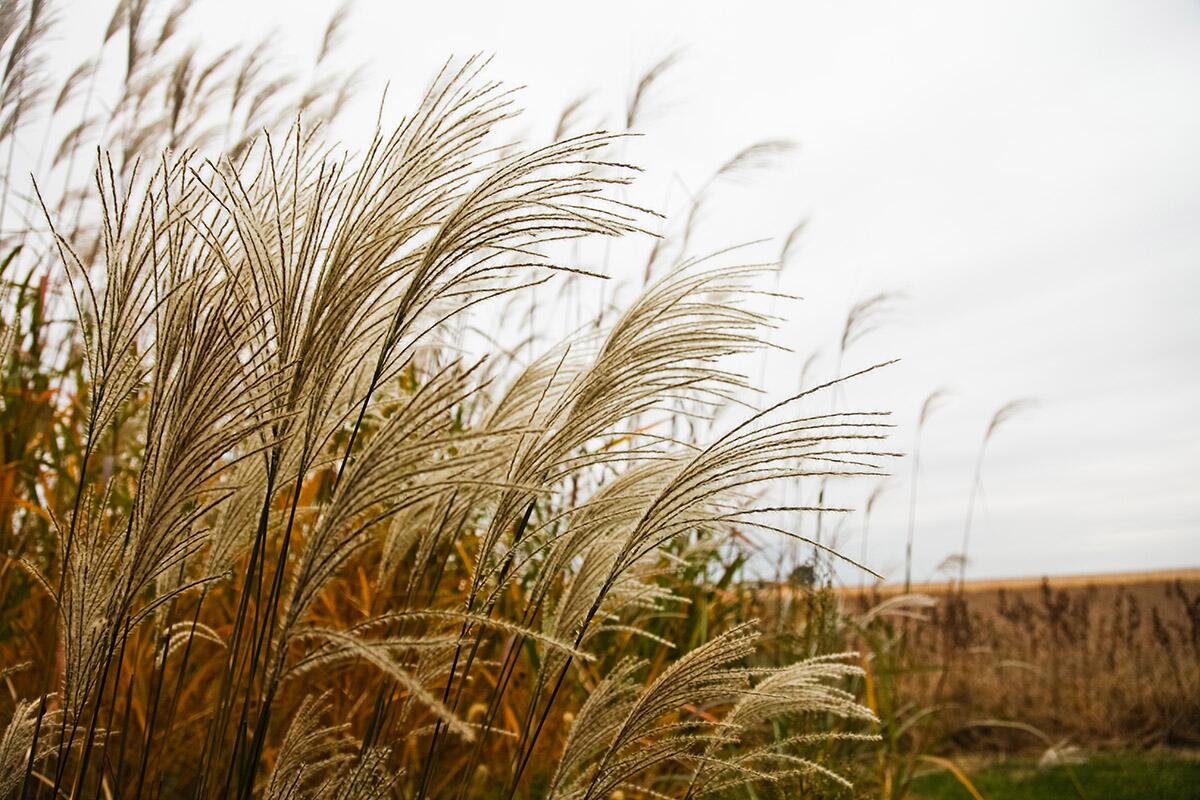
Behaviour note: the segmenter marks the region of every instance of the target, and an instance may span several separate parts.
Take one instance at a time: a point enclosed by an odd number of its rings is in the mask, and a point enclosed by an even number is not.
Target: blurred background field
[[[882,720],[884,754],[859,760],[858,797],[973,798],[1195,798],[1200,788],[1200,585],[1200,569],[1169,571],[916,584],[907,595],[900,584],[813,589],[783,583],[758,585],[758,613],[775,621],[776,642],[789,642],[789,629],[825,630],[832,646],[861,651],[866,677],[860,691]]]
[[[1200,747],[1200,570],[969,582],[961,589],[955,584],[921,584],[912,588],[937,600],[923,623],[907,626],[908,654],[921,664],[944,666],[949,675],[916,681],[915,691],[931,691],[930,681],[940,681],[940,700],[964,711],[956,720],[962,727],[958,743],[964,747],[1036,745],[1025,731],[970,724],[985,719],[1018,721],[1079,745],[1098,747]],[[850,604],[861,613],[885,600],[891,592],[884,587],[869,594],[849,593]]]

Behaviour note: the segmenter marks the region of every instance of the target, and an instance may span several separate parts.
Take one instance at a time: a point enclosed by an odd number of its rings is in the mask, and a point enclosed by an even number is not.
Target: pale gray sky
[[[943,384],[955,393],[929,425],[924,447],[915,576],[925,578],[959,545],[975,453],[991,412],[1013,397],[1037,396],[1040,406],[996,435],[984,468],[985,495],[974,526],[970,575],[997,576],[1200,565],[1200,94],[1200,2],[1113,0],[938,0],[904,3],[883,0],[710,3],[459,2],[452,3],[360,2],[350,18],[345,53],[368,64],[361,101],[339,132],[349,142],[368,136],[383,81],[390,80],[393,109],[411,101],[449,54],[495,53],[491,76],[528,87],[522,96],[531,135],[549,136],[561,107],[583,92],[593,92],[585,119],[612,124],[637,76],[665,53],[681,48],[682,60],[659,86],[630,157],[650,170],[637,198],[674,211],[716,166],[747,144],[766,138],[793,138],[801,147],[785,165],[742,185],[725,187],[703,218],[702,240],[713,246],[782,235],[801,216],[812,219],[782,287],[807,299],[786,309],[793,321],[778,336],[798,354],[770,364],[768,389],[792,391],[800,360],[817,348],[825,354],[816,369],[831,372],[842,319],[853,302],[880,290],[901,290],[907,297],[879,330],[850,352],[849,367],[897,356],[904,360],[887,374],[846,390],[850,403],[891,408],[903,426],[895,445],[910,448],[911,424],[924,395]],[[277,26],[277,52],[307,62],[334,2],[198,0],[194,30],[205,39],[250,41]],[[909,487],[909,464],[901,463],[872,520],[869,563],[891,576],[901,574]],[[857,555],[859,519],[848,520],[843,545]],[[862,484],[848,499],[861,503],[872,487]]]

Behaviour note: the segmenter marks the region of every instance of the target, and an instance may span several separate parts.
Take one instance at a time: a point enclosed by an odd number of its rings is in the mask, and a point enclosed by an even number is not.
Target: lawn
[[[1072,779],[1072,772],[1082,790],[1082,796],[1088,800],[1200,800],[1200,759],[1176,756],[1133,754],[1110,754],[1095,757],[1069,768],[1059,766],[1040,770],[1029,761],[995,764],[971,772],[971,777],[984,800],[1070,800],[1081,796]],[[948,772],[921,776],[913,785],[913,796],[925,800],[970,800],[971,794]]]

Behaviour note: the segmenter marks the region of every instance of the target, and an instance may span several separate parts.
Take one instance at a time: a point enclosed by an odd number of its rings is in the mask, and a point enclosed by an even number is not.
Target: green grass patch
[[[1072,772],[1087,800],[1200,800],[1200,760],[1177,756],[1151,755],[1130,753],[1095,756],[1080,764],[1039,769],[1030,761],[1017,761],[991,765],[969,771],[970,778],[985,800],[1070,800],[1081,797],[1072,778]],[[971,794],[949,772],[921,776],[912,785],[912,796],[921,800],[971,800]]]

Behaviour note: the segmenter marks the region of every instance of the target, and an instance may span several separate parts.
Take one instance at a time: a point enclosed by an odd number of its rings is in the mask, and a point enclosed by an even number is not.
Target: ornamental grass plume
[[[784,789],[797,777],[845,783],[821,749],[830,736],[869,738],[873,715],[842,687],[858,670],[836,654],[767,668],[759,660],[754,622],[713,631],[693,647],[654,635],[650,621],[681,603],[676,572],[742,531],[798,537],[768,523],[774,513],[836,513],[843,509],[771,504],[762,492],[776,482],[881,476],[888,415],[864,408],[801,416],[798,403],[876,366],[749,411],[733,411],[751,386],[733,365],[766,346],[772,321],[750,302],[774,264],[740,263],[734,250],[671,264],[609,325],[587,327],[522,364],[510,353],[472,352],[453,326],[474,308],[564,275],[596,280],[588,265],[563,259],[564,242],[645,235],[651,213],[623,196],[638,170],[613,155],[624,133],[584,132],[532,147],[499,138],[517,112],[513,95],[478,57],[446,64],[413,112],[354,155],[335,155],[304,111],[317,101],[304,93],[285,125],[182,144],[218,95],[253,121],[285,88],[253,54],[222,80],[195,61],[178,63],[166,85],[177,90],[165,120],[97,156],[92,193],[62,202],[39,180],[37,196],[74,318],[68,337],[81,363],[60,385],[75,403],[78,448],[46,477],[46,547],[9,551],[26,588],[3,595],[22,632],[2,645],[13,693],[0,746],[4,797],[486,797],[731,797],[753,785]],[[158,53],[146,26],[155,18],[166,42],[186,17],[155,17],[152,2],[121,2],[112,25],[127,34],[127,122],[138,121],[150,102],[141,75]],[[664,435],[663,420],[716,418],[711,436]],[[822,727],[831,714],[862,729],[832,734]],[[323,40],[319,64],[338,39],[339,16]],[[31,3],[26,28],[36,29],[42,3]],[[29,522],[24,506],[9,521],[11,530]],[[805,733],[774,734],[783,718]],[[5,303],[4,333],[18,326]],[[73,75],[68,95],[91,78]],[[7,336],[8,357],[24,345]]]

